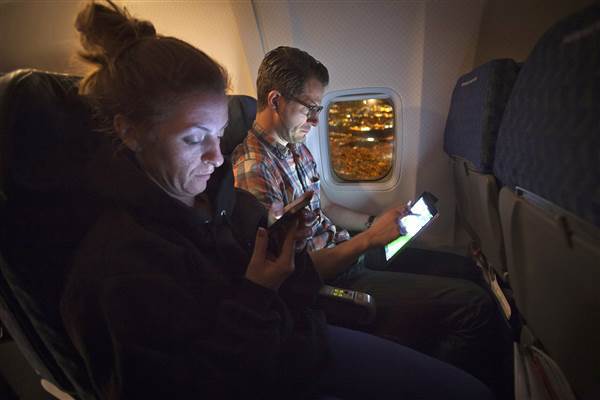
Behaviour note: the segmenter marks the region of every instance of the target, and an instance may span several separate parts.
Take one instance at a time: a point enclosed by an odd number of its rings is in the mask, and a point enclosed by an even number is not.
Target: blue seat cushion
[[[241,95],[231,95],[229,98],[228,112],[229,122],[221,140],[221,151],[225,156],[229,156],[238,144],[242,142],[253,123],[255,118],[257,107],[256,99],[249,96]]]
[[[494,173],[506,185],[514,188],[519,186],[600,227],[600,4],[595,4],[561,21],[551,28],[539,41],[523,66],[514,87],[504,115],[497,140]]]
[[[519,70],[519,65],[512,59],[498,59],[486,63],[459,78],[452,94],[451,104],[444,135],[444,150],[451,156],[458,156],[470,162],[474,168],[481,172],[491,172],[496,139],[505,107]]]

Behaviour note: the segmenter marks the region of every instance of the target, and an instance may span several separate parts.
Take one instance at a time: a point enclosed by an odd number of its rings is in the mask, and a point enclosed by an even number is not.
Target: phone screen
[[[268,249],[269,253],[275,256],[279,255],[282,246],[290,224],[299,216],[299,212],[304,208],[309,205],[313,195],[313,191],[308,191],[288,205],[287,211],[276,221],[268,228],[269,236]]]
[[[387,262],[395,255],[413,238],[437,215],[437,210],[426,203],[424,196],[422,196],[410,207],[411,214],[407,215],[400,220],[406,231],[406,234],[397,238],[385,246],[385,257]]]

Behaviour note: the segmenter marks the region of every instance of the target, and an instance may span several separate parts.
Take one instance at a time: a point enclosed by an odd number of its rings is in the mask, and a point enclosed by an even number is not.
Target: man
[[[510,386],[510,373],[498,367],[499,359],[511,348],[501,345],[501,323],[497,308],[487,293],[480,287],[469,281],[438,276],[371,270],[364,266],[364,252],[382,246],[390,240],[392,231],[399,232],[399,219],[405,212],[403,208],[393,208],[376,219],[362,217],[369,227],[351,239],[347,231],[335,226],[321,209],[319,179],[315,161],[304,142],[312,127],[318,123],[321,99],[330,78],[326,67],[307,53],[296,48],[280,47],[268,52],[259,69],[257,81],[258,107],[255,123],[242,144],[237,147],[232,155],[236,185],[251,192],[277,217],[283,213],[285,206],[308,190],[314,191],[310,209],[317,216],[307,243],[313,263],[325,281],[334,285],[367,292],[373,295],[377,303],[377,319],[373,327],[373,333],[388,337],[463,368],[487,383],[499,394],[506,385]]]

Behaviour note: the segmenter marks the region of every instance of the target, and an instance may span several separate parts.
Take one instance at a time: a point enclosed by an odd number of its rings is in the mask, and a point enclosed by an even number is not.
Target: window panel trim
[[[404,137],[403,110],[401,98],[396,92],[389,88],[381,87],[371,87],[340,90],[328,92],[324,95],[322,102],[324,110],[317,126],[317,136],[320,160],[318,167],[324,186],[334,190],[347,191],[355,191],[359,188],[366,191],[391,191],[398,186],[403,168],[404,153]],[[394,108],[394,134],[395,142],[392,169],[383,179],[375,181],[343,181],[338,178],[332,168],[328,134],[329,130],[327,115],[331,102],[364,100],[370,98],[384,98],[390,100]]]

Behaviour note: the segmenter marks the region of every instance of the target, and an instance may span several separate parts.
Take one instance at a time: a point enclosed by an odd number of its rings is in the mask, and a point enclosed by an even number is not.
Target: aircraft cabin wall
[[[475,65],[479,65],[492,59],[505,58],[511,58],[521,62],[525,60],[542,34],[547,30],[557,21],[593,3],[595,0],[489,0],[485,3],[475,60]]]
[[[89,67],[78,59],[77,52],[80,48],[79,37],[74,27],[74,21],[78,12],[86,2],[73,0],[39,1],[4,0],[0,2],[0,41],[0,71],[4,72],[20,68],[35,68],[53,71],[81,74],[85,73]],[[117,4],[125,5],[132,15],[149,20],[153,23],[160,34],[175,36],[187,41],[201,49],[226,67],[230,75],[232,93],[255,96],[255,83],[247,63],[238,28],[231,4],[227,1],[220,2],[210,1],[117,1]]]
[[[428,189],[440,198],[440,218],[424,238],[427,246],[454,245],[454,197],[449,160],[442,150],[443,132],[452,90],[457,78],[475,66],[494,58],[510,57],[522,62],[540,36],[552,23],[591,2],[591,0],[508,0],[422,1],[347,1],[296,2],[292,1],[163,1],[117,1],[127,6],[133,15],[153,22],[160,33],[179,37],[204,50],[229,69],[232,93],[256,96],[255,83],[257,67],[266,52],[279,45],[290,45],[305,49],[328,67],[332,78],[327,93],[359,88],[386,88],[393,94],[396,132],[393,168],[390,178],[379,183],[340,183],[331,172],[328,153],[326,123],[322,122],[312,133],[308,143],[321,167],[322,186],[325,193],[335,203],[370,214],[376,214],[398,201],[405,201]],[[72,23],[83,2],[58,0],[51,2],[7,0],[0,3],[0,72],[29,67],[82,74],[87,68],[75,57],[80,44]]]

